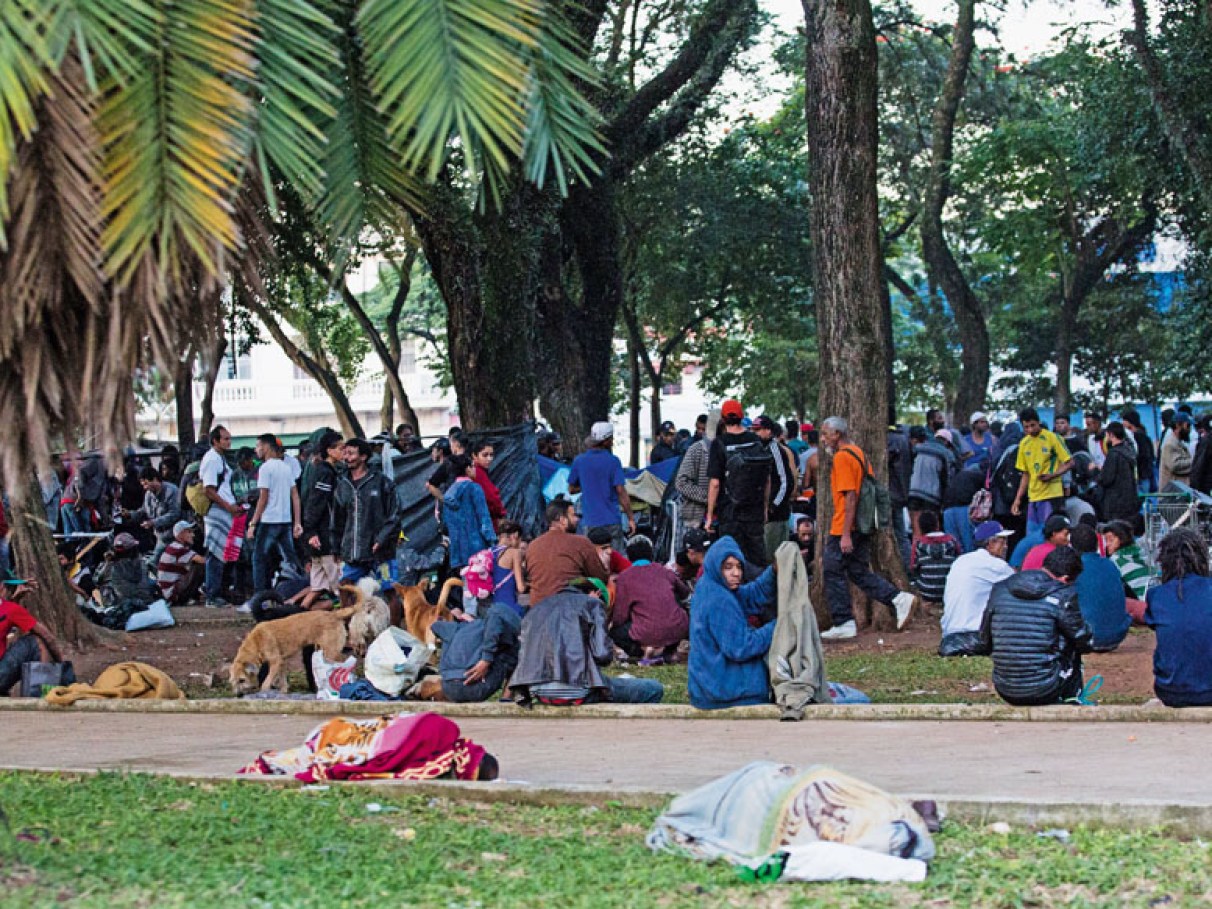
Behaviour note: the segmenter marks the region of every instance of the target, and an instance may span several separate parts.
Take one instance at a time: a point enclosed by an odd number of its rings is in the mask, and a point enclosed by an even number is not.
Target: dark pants
[[[629,656],[633,658],[640,658],[643,654],[643,646],[630,636],[631,621],[611,627],[608,633],[612,641]]]
[[[1081,663],[1078,659],[1069,676],[1060,680],[1057,688],[1033,697],[1023,698],[1009,696],[998,692],[1001,697],[1009,704],[1015,706],[1042,706],[1059,704],[1077,696],[1081,692],[1084,685],[1084,681]]]
[[[221,558],[217,558],[208,552],[206,556],[204,590],[207,597],[213,600],[222,599],[224,592],[224,579],[225,563]]]
[[[483,680],[469,685],[460,680],[442,680],[442,691],[447,701],[467,703],[487,701],[492,695],[503,687],[514,668],[497,661],[491,667]]]
[[[746,561],[761,568],[769,564],[766,553],[765,538],[765,525],[762,520],[750,521],[742,521],[734,519],[721,520],[719,533],[723,536],[731,536],[739,546]]]
[[[24,634],[15,639],[0,659],[0,696],[5,696],[12,687],[21,681],[23,665],[28,662],[38,662],[42,660],[41,650],[37,638],[31,634]]]
[[[253,584],[255,592],[269,589],[273,571],[281,564],[299,568],[292,537],[292,525],[284,523],[261,523],[256,528],[253,543]]]
[[[848,581],[852,583],[871,599],[890,606],[899,591],[889,582],[873,572],[870,567],[871,538],[855,532],[852,536],[853,550],[849,554],[843,553],[840,546],[841,537],[830,535],[827,539],[822,561],[826,598],[835,626],[854,620]]]
[[[979,631],[964,631],[943,635],[937,653],[942,657],[950,657],[980,655],[982,653],[980,635]]]
[[[194,599],[201,589],[204,577],[204,567],[196,563],[190,563],[184,575],[179,579],[170,592],[167,598],[168,602],[174,606],[184,605]]]

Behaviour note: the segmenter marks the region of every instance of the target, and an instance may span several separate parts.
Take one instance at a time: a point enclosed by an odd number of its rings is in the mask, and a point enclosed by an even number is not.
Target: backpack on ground
[[[767,483],[774,468],[773,456],[767,446],[759,440],[734,446],[725,445],[725,489],[733,508],[765,507]]]
[[[862,535],[872,535],[878,530],[891,527],[891,501],[888,487],[876,480],[865,457],[859,457],[852,449],[842,448],[839,453],[847,453],[859,463],[862,471],[862,479],[859,492],[853,529]]]

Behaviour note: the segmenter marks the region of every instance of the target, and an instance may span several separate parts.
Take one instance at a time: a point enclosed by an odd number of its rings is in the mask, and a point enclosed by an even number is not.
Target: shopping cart
[[[1212,498],[1178,481],[1168,483],[1165,492],[1144,495],[1143,509],[1145,533],[1141,543],[1149,567],[1157,572],[1157,549],[1163,537],[1176,527],[1185,527],[1199,531],[1212,551]]]

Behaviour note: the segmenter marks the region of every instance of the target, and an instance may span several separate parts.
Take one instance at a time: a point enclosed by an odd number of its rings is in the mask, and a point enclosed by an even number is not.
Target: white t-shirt
[[[199,466],[199,476],[204,486],[209,487],[215,487],[221,499],[228,503],[234,503],[235,499],[231,486],[232,471],[220,453],[213,447],[206,452]]]
[[[267,503],[260,520],[267,524],[292,524],[292,511],[291,492],[294,487],[294,481],[290,468],[283,460],[276,458],[268,458],[260,467],[258,473],[257,488],[269,490]]]
[[[297,482],[301,476],[302,472],[302,467],[298,458],[292,455],[284,453],[282,460],[290,469],[292,476],[292,482]]]
[[[943,635],[979,630],[993,585],[1015,574],[1014,569],[1005,560],[995,557],[982,547],[960,556],[952,565],[947,577],[944,593],[944,611],[941,623]]]

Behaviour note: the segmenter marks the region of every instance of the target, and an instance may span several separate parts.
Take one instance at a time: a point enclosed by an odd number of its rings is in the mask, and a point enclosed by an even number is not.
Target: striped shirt
[[[957,541],[949,535],[937,532],[923,536],[915,542],[912,553],[917,587],[922,598],[930,602],[939,603],[943,602],[947,577],[953,564],[959,556],[959,547]]]
[[[165,599],[170,599],[175,587],[188,570],[194,554],[193,550],[179,541],[175,540],[169,544],[161,555],[157,565],[157,581],[161,596]]]
[[[1154,576],[1152,572],[1144,562],[1142,554],[1138,545],[1134,544],[1122,547],[1112,554],[1111,559],[1119,570],[1122,579],[1126,587],[1131,591],[1134,598],[1144,600]]]

